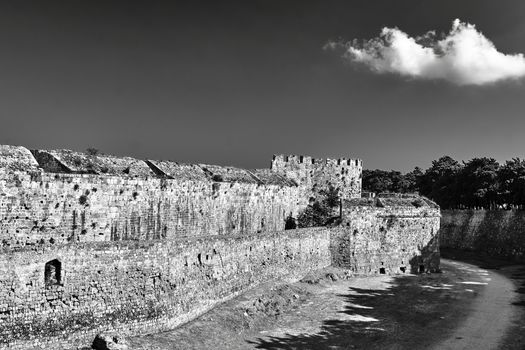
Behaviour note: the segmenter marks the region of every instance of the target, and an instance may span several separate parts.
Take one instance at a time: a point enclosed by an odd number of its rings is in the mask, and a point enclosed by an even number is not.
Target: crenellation
[[[248,170],[225,166],[136,159],[67,151],[30,151],[22,147],[0,146],[0,321],[0,349],[73,349],[88,345],[98,333],[109,331],[132,335],[168,330],[192,319],[213,307],[261,283],[278,279],[296,281],[310,271],[331,265],[343,267],[353,274],[404,273],[436,270],[439,266],[439,253],[437,246],[439,223],[439,207],[427,199],[412,196],[360,198],[362,161],[347,158],[321,160],[306,156],[274,156],[271,169]],[[332,228],[322,227],[285,230],[287,217],[296,218],[309,202],[310,198],[330,184],[341,190],[341,225]]]
[[[308,157],[292,155],[287,156],[281,155],[275,155],[272,162],[271,169],[275,172],[285,176],[297,182],[304,192],[304,196],[312,197],[316,197],[320,191],[325,190],[330,186],[336,187],[339,191],[341,198],[345,199],[354,198],[359,198],[361,194],[362,162],[358,159],[348,159],[344,158],[334,159],[316,159]]]

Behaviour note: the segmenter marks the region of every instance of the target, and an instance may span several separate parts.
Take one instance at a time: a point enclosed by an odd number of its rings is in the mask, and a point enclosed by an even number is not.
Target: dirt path
[[[383,276],[361,278],[339,279],[337,270],[321,270],[301,283],[262,286],[224,304],[195,320],[173,331],[131,339],[133,350],[211,349],[393,349],[523,349],[525,344],[525,317],[523,301],[516,301],[519,294],[512,276],[525,277],[525,269],[517,273],[511,269],[492,270],[461,262],[442,259],[443,274]]]
[[[458,281],[462,284],[469,285],[484,285],[474,302],[470,307],[471,311],[463,322],[449,338],[435,346],[435,349],[452,349],[456,350],[465,349],[496,349],[501,346],[507,331],[513,324],[518,312],[517,308],[513,303],[517,298],[516,287],[513,281],[506,276],[493,270],[481,269],[476,266],[460,262],[443,260],[444,266],[451,265],[458,269],[470,272],[473,277],[472,281]]]

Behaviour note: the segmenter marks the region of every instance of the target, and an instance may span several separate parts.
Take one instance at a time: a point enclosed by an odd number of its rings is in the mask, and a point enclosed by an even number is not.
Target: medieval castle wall
[[[356,197],[359,190],[361,162],[350,161],[342,169],[328,161],[323,167],[331,170],[323,177],[319,169],[303,178],[285,172],[263,169],[250,171],[231,167],[183,164],[167,161],[141,160],[100,155],[90,155],[69,151],[29,151],[22,147],[0,146],[0,349],[72,349],[90,344],[96,333],[104,331],[117,331],[123,334],[142,334],[170,329],[197,316],[217,304],[263,282],[275,279],[298,280],[309,271],[332,265],[342,266],[357,274],[404,273],[399,267],[413,265],[409,270],[431,270],[436,268],[436,224],[439,220],[439,209],[424,201],[375,198],[373,205],[355,200],[345,202],[343,208],[343,224],[337,228],[309,228],[284,231],[286,216],[295,216],[308,204],[309,196],[305,191],[314,191],[330,182],[347,192],[345,197]]]
[[[60,244],[74,242],[169,239],[185,236],[213,235],[252,234],[260,232],[283,230],[286,216],[297,212],[299,199],[297,187],[268,185],[263,186],[249,183],[217,183],[186,180],[178,181],[155,178],[132,178],[86,174],[15,173],[0,175],[0,239],[0,247],[20,247],[45,244]]]
[[[273,157],[271,165],[272,171],[294,180],[302,187],[306,195],[315,197],[320,191],[325,190],[331,185],[339,190],[340,194],[343,199],[357,198],[361,197],[362,165],[361,159],[348,159],[344,158],[336,159],[316,159],[308,156],[284,155],[277,155]]]
[[[201,314],[218,303],[228,299],[260,283],[273,279],[297,280],[311,270],[330,265],[329,232],[324,229],[305,229],[263,234],[236,236],[214,236],[144,241],[95,242],[34,247],[20,251],[3,251],[0,255],[1,276],[0,283],[0,344],[0,348],[17,349],[72,349],[90,344],[97,333],[110,330],[125,334],[140,334],[168,330]],[[50,263],[61,274],[51,281],[45,278]]]
[[[439,244],[440,213],[438,208],[434,203],[417,198],[379,198],[366,201],[368,205],[357,205],[351,202],[346,202],[344,206],[341,227],[333,231],[331,239],[333,264],[347,268],[354,273],[363,274],[387,274],[433,272],[439,270],[440,261]]]
[[[465,210],[443,210],[440,232],[441,234],[440,243],[443,248],[449,248],[473,251],[483,254],[518,261],[525,261],[525,235],[523,234],[525,227],[525,211],[521,210],[476,210],[469,209]]]
[[[173,162],[148,162],[158,164],[155,168],[166,172],[158,176],[153,173],[145,162],[130,159],[132,163],[143,162],[142,166],[134,166],[140,171],[123,173],[115,171],[127,167],[104,163],[102,157],[80,157],[74,172],[46,152],[38,151],[41,167],[55,172],[43,172],[31,167],[29,172],[10,171],[7,167],[0,169],[0,224],[0,247],[23,247],[27,245],[55,244],[73,242],[169,239],[183,236],[251,234],[284,230],[285,218],[289,215],[296,215],[303,201],[295,183],[283,181],[279,182],[266,176],[267,182],[258,181],[244,169],[213,167],[215,181],[208,178],[205,173],[212,166],[202,167],[178,164]],[[11,166],[23,167],[20,160],[15,158]],[[93,158],[92,165],[86,166],[83,158]],[[94,169],[106,169],[105,173],[93,173]]]

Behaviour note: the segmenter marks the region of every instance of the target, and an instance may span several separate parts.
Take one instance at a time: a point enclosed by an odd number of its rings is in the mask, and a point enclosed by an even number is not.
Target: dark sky
[[[482,155],[494,157],[500,161],[516,156],[525,157],[525,88],[522,82],[509,82],[486,86],[457,86],[437,81],[416,81],[391,75],[377,75],[343,61],[339,54],[322,50],[329,39],[363,39],[377,36],[382,26],[396,26],[414,36],[430,30],[448,31],[455,17],[474,24],[504,53],[525,52],[525,1],[468,0],[264,1],[74,1],[16,1],[0,2],[0,144],[21,144],[30,148],[66,148],[79,150],[94,147],[111,154],[189,162],[203,162],[248,167],[268,167],[273,153],[301,154],[323,157],[360,157],[366,168],[409,170],[415,166],[428,167],[431,161],[446,153],[460,160]]]

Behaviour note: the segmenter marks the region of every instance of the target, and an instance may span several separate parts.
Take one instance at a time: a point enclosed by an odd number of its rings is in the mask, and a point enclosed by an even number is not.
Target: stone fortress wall
[[[301,156],[291,155],[289,156],[279,155],[273,157],[271,165],[271,170],[297,182],[307,196],[315,197],[315,194],[322,190],[326,190],[329,184],[339,189],[342,198],[346,199],[357,198],[361,197],[362,165],[361,159],[348,159],[344,158],[336,159],[317,159],[307,156]]]
[[[86,154],[64,150],[52,151],[30,150],[14,146],[0,146],[0,349],[72,349],[88,346],[98,332],[115,331],[130,335],[168,330],[201,314],[217,304],[263,282],[275,279],[297,281],[309,271],[334,264],[360,274],[399,273],[434,270],[439,267],[439,255],[436,244],[439,210],[433,203],[415,198],[359,200],[361,161],[320,161],[305,157],[298,164],[307,164],[301,172],[281,162],[285,156],[275,156],[271,169],[248,170],[214,165],[180,163]],[[284,230],[287,216],[296,217],[318,190],[329,184],[340,188],[344,199],[342,224],[336,228],[312,228]]]
[[[344,202],[341,227],[333,231],[331,237],[332,245],[338,249],[332,249],[332,260],[335,265],[348,268],[352,272],[360,274],[369,274],[382,273],[386,274],[415,273],[439,270],[440,261],[439,248],[439,238],[440,220],[439,207],[433,202],[425,198],[417,196],[402,196],[377,197],[370,199],[356,199]]]
[[[523,234],[525,227],[525,211],[521,210],[480,210],[466,209],[464,210],[443,210],[440,232],[440,241],[441,247],[473,251],[483,254],[522,262],[525,261],[525,235]]]

